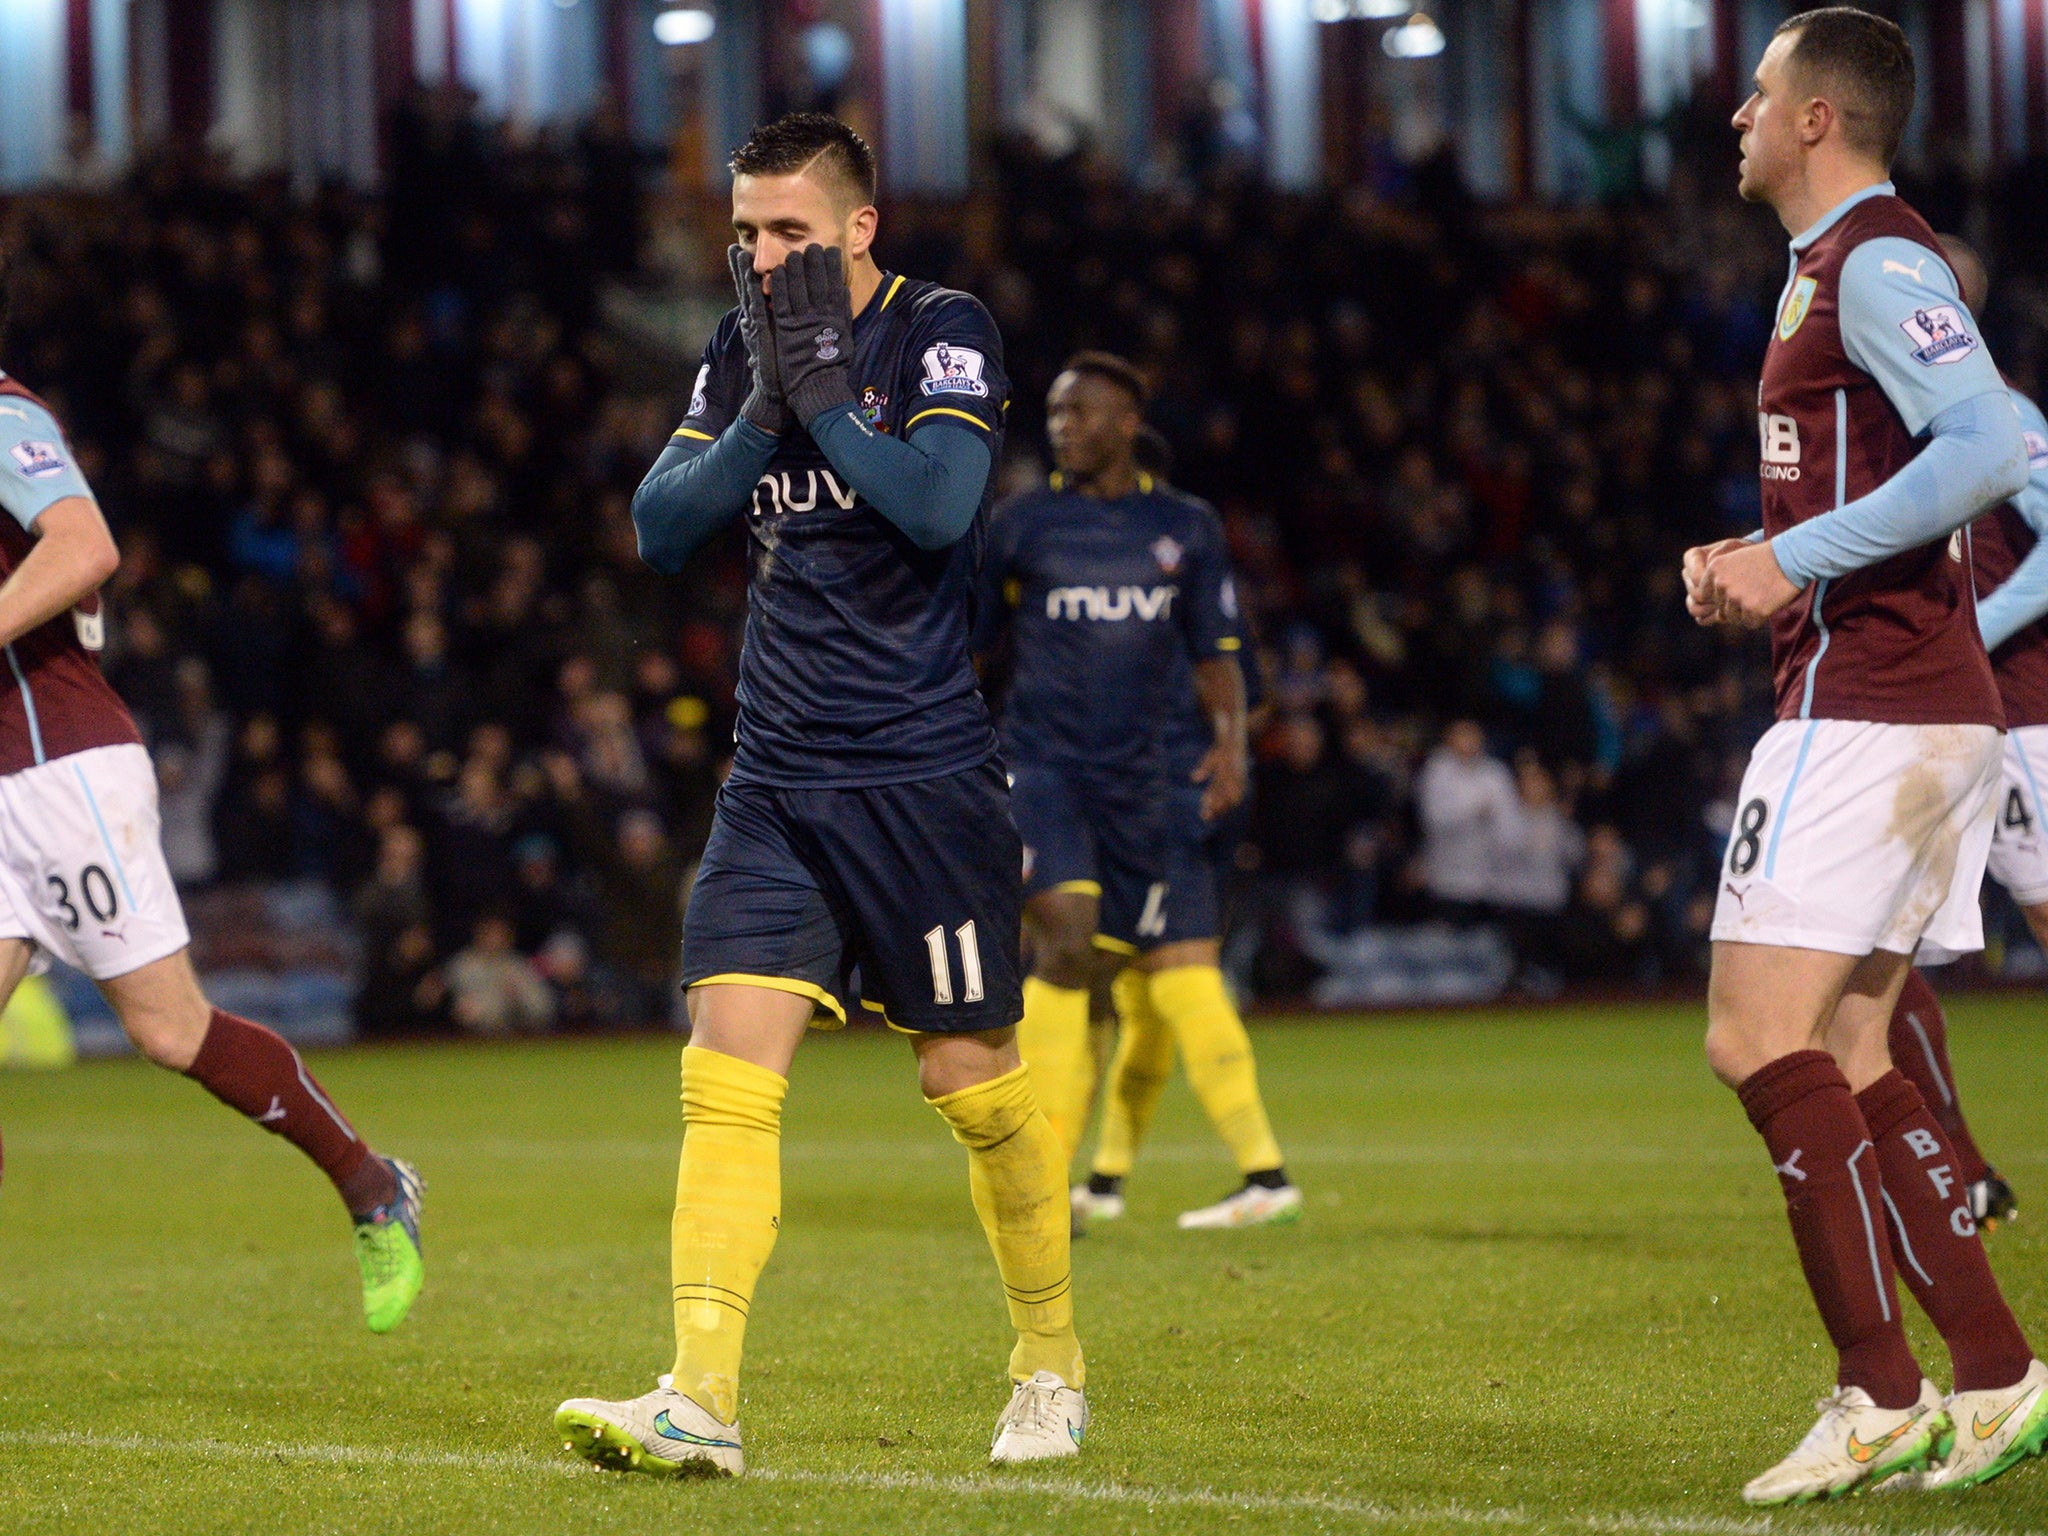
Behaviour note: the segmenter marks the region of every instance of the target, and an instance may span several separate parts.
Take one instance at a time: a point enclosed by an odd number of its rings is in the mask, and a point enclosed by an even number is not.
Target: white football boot
[[[990,1452],[990,1462],[999,1466],[1078,1456],[1090,1417],[1083,1391],[1067,1387],[1059,1375],[1041,1370],[1027,1381],[1016,1383],[1009,1403],[998,1420]]]
[[[1749,1504],[1771,1506],[1838,1497],[1863,1485],[1922,1468],[1940,1455],[1952,1427],[1938,1389],[1924,1379],[1918,1403],[1903,1409],[1882,1409],[1859,1387],[1838,1388],[1819,1402],[1821,1417],[1788,1457],[1744,1486],[1743,1499]]]
[[[2007,1388],[1950,1394],[1945,1403],[1954,1425],[1954,1445],[1924,1471],[1898,1481],[1906,1488],[1923,1491],[1963,1488],[1990,1481],[2029,1457],[2040,1455],[2048,1444],[2048,1374],[2048,1366],[2036,1359],[2018,1383]]]
[[[1216,1230],[1293,1222],[1302,1218],[1304,1202],[1299,1188],[1290,1184],[1275,1189],[1249,1183],[1214,1205],[1181,1213],[1176,1222],[1181,1230]]]
[[[628,1402],[571,1398],[555,1410],[554,1425],[568,1449],[601,1468],[663,1476],[708,1477],[738,1477],[745,1471],[740,1432],[736,1425],[726,1425],[687,1396],[671,1389],[665,1376],[656,1390]]]
[[[1113,1221],[1125,1216],[1126,1204],[1121,1192],[1095,1193],[1086,1182],[1073,1185],[1070,1194],[1070,1210],[1084,1221]]]

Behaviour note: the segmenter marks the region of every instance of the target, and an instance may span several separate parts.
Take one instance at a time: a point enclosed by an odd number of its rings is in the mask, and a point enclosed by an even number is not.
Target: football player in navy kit
[[[668,1474],[739,1475],[738,1370],[752,1292],[779,1230],[779,1124],[788,1068],[810,1022],[844,1022],[857,966],[861,1003],[912,1039],[924,1093],[968,1150],[970,1189],[1004,1283],[1017,1340],[1008,1365],[1014,1386],[989,1454],[1000,1464],[1076,1455],[1087,1423],[1082,1356],[1073,1325],[1064,1157],[1017,1053],[1021,854],[994,731],[968,652],[1006,397],[1000,335],[973,297],[882,270],[875,262],[874,156],[857,134],[829,116],[801,113],[756,130],[734,157],[732,268],[738,300],[708,343],[686,417],[633,503],[643,559],[672,573],[717,529],[743,516],[750,540],[750,588],[735,757],[688,908],[682,958],[692,1034],[681,1066],[685,1130],[671,1235],[676,1365],[655,1391],[625,1402],[571,1399],[555,1419],[569,1446],[601,1466]]]
[[[1183,1228],[1236,1227],[1298,1217],[1302,1196],[1287,1178],[1257,1084],[1251,1045],[1222,980],[1216,879],[1204,847],[1211,825],[1240,805],[1246,791],[1245,696],[1234,590],[1219,520],[1209,506],[1167,486],[1137,464],[1146,384],[1125,359],[1087,351],[1072,357],[1048,393],[1048,432],[1059,469],[1047,491],[1022,494],[999,508],[983,578],[983,649],[1007,614],[1016,662],[1002,724],[1017,823],[1025,845],[1026,900],[1035,950],[1019,1043],[1069,1157],[1079,1148],[1095,1078],[1089,1035],[1090,985],[1103,954],[1123,971],[1115,987],[1121,1036],[1103,1141],[1109,1161],[1071,1195],[1077,1217],[1122,1215],[1121,1186],[1178,1045],[1193,1088],[1236,1161],[1245,1183],[1221,1202],[1181,1216]],[[1200,726],[1186,733],[1182,719],[1199,702]]]

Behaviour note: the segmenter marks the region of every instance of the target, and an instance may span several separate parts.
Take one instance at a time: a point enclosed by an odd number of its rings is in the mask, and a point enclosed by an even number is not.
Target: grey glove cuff
[[[750,391],[740,410],[740,416],[763,431],[778,437],[787,433],[793,422],[792,413],[786,404],[772,397],[757,383]]]
[[[826,411],[855,404],[849,369],[842,366],[818,369],[808,374],[789,393],[788,404],[796,419],[808,428],[809,424]]]

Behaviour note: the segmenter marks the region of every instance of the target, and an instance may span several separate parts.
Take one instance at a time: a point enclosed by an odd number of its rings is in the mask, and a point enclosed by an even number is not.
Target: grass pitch
[[[786,1115],[784,1233],[755,1303],[742,1413],[752,1474],[743,1484],[679,1485],[597,1474],[561,1453],[548,1419],[563,1396],[642,1392],[668,1361],[667,1229],[679,1128],[675,1040],[365,1050],[320,1058],[322,1078],[379,1144],[417,1159],[427,1179],[428,1287],[404,1329],[382,1340],[363,1330],[344,1217],[316,1171],[185,1083],[130,1060],[0,1080],[0,1532],[816,1532],[1551,1531],[1729,1536],[1807,1528],[1911,1531],[2048,1528],[2048,1464],[1963,1495],[1870,1497],[1764,1520],[1740,1506],[1739,1484],[1792,1446],[1831,1380],[1831,1357],[1800,1280],[1769,1161],[1698,1055],[1699,1009],[1637,1008],[1521,1015],[1275,1022],[1254,1029],[1272,1115],[1310,1206],[1299,1228],[1231,1234],[1180,1234],[1173,1213],[1223,1193],[1235,1179],[1183,1086],[1171,1089],[1122,1223],[1102,1226],[1077,1249],[1077,1286],[1096,1423],[1081,1461],[1054,1471],[991,1475],[983,1462],[1009,1340],[991,1262],[965,1196],[964,1155],[918,1097],[906,1045],[877,1033],[815,1038],[799,1057]],[[2047,1001],[1961,1003],[1952,1012],[1956,1066],[1984,1146],[2019,1189],[2025,1219],[1990,1239],[1994,1261],[2029,1331],[2048,1341]],[[1940,1380],[1947,1362],[1916,1312],[1914,1340]]]

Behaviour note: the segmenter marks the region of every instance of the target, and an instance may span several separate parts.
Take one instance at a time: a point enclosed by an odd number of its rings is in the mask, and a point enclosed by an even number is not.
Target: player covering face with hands
[[[565,1444],[601,1466],[671,1475],[738,1475],[743,1469],[738,1377],[755,1288],[780,1231],[780,1123],[789,1070],[807,1027],[864,1006],[911,1039],[925,1096],[966,1149],[971,1199],[997,1263],[1015,1339],[1007,1365],[1012,1388],[989,1452],[998,1464],[1076,1455],[1088,1423],[1082,1353],[1074,1328],[1063,1158],[1017,1051],[1021,858],[991,724],[968,655],[970,616],[1007,390],[994,322],[972,297],[882,271],[874,261],[874,164],[866,144],[833,118],[802,114],[759,129],[733,158],[734,306],[708,344],[685,419],[634,499],[642,556],[671,573],[714,531],[742,517],[751,541],[749,614],[741,661],[736,753],[686,911],[682,962],[692,1033],[682,1061],[683,1139],[671,1232],[675,1365],[654,1391],[629,1400],[570,1399],[554,1417]]]
[[[1975,619],[1962,527],[2027,482],[2020,424],[1933,234],[1886,179],[1914,98],[1912,53],[1896,25],[1838,6],[1785,21],[1756,69],[1754,93],[1737,114],[1743,197],[1770,205],[1792,237],[1789,270],[1758,393],[1763,532],[1686,552],[1687,610],[1702,624],[1770,625],[1779,721],[1756,746],[1741,789],[1714,916],[1707,1057],[1764,1140],[1779,1180],[1803,1271],[1839,1358],[1835,1387],[1800,1445],[1743,1489],[1750,1503],[1781,1504],[1835,1496],[1871,1482],[1949,1489],[1993,1478],[2048,1443],[2048,1369],[2035,1359],[1988,1267],[1956,1156],[1919,1092],[1888,1059],[1887,1030],[1915,953],[1929,961],[1982,947],[1977,897],[1989,845],[2004,714]],[[1895,1279],[1901,1277],[1934,1323],[1955,1367],[1946,1398],[1924,1375],[1904,1335]]]

